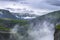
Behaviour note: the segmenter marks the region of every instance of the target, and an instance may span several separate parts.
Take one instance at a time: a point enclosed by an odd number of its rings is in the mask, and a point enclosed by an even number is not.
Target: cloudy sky
[[[55,10],[60,10],[60,0],[0,0],[0,9],[3,8],[13,8],[18,9],[22,8],[23,10],[23,8],[35,10],[42,12],[47,12]],[[38,11],[38,13],[39,13],[39,12]]]

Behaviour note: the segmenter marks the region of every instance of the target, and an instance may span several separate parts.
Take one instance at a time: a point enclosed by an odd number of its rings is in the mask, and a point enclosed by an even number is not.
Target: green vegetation
[[[56,24],[56,29],[60,30],[60,24],[58,24],[57,26]]]
[[[9,31],[11,28],[12,27],[16,24],[19,24],[21,26],[25,26],[26,27],[28,23],[26,20],[17,20],[5,18],[4,19],[0,19],[0,31]]]
[[[12,24],[13,23],[17,23],[21,25],[26,25],[27,23],[27,21],[23,20],[10,20]]]
[[[9,31],[10,29],[11,28],[7,28],[0,25],[0,31]]]
[[[21,25],[26,25],[27,23],[27,21],[25,20],[17,20],[6,18],[2,19],[0,19],[0,23],[5,21],[9,21],[8,22],[13,24],[17,24],[17,23]]]

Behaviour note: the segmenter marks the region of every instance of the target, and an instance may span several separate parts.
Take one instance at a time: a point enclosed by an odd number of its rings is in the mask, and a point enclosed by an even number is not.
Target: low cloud
[[[19,8],[17,9],[21,8],[25,8],[24,7],[30,10],[31,9],[36,10],[40,10],[40,11],[43,10],[41,11],[46,10],[47,13],[47,9],[49,13],[49,11],[60,10],[60,0],[0,0],[0,8]],[[39,13],[41,12],[37,12]]]

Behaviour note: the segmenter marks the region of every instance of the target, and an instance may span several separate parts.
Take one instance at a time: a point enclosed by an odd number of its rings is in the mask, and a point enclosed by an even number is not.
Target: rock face
[[[10,34],[8,33],[0,33],[0,40],[8,40],[10,36]]]
[[[56,25],[54,37],[54,40],[60,40],[60,24]]]
[[[60,40],[60,30],[56,29],[54,36],[54,40]]]
[[[19,34],[24,35],[25,35],[26,32],[24,31],[29,30],[26,28],[28,28],[26,24],[27,24],[27,21],[25,20],[20,20],[8,19],[0,19],[0,40],[10,40],[10,37],[11,33],[10,32],[12,28],[15,28],[13,27],[17,24],[19,24],[19,28],[22,30],[18,31],[20,30],[17,31],[22,33]],[[24,26],[25,27],[22,26],[23,24]],[[20,28],[20,26],[21,26],[21,27]]]

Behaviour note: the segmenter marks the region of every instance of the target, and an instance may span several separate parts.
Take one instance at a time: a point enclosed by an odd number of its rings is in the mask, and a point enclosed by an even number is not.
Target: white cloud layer
[[[59,7],[60,3],[59,4],[60,0],[0,0],[0,9],[9,9],[11,11],[18,12],[22,11],[21,12],[25,11],[26,12],[30,12],[36,14],[37,14],[40,15],[38,14],[42,15],[52,11],[59,10],[60,10],[60,5]],[[34,12],[31,12],[32,11]]]

